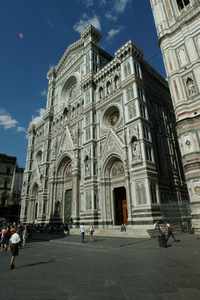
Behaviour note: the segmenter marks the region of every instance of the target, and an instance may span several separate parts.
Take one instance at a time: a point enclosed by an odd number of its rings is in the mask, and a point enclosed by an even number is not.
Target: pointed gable
[[[103,162],[109,155],[113,154],[116,154],[122,158],[123,159],[125,159],[124,150],[124,145],[122,142],[112,129],[110,129],[107,135],[106,140],[104,146],[102,150],[102,154]]]

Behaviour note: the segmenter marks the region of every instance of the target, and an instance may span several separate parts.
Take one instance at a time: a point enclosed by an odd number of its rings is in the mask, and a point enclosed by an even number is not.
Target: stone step
[[[148,231],[143,229],[128,229],[124,232],[125,231],[121,232],[119,228],[108,229],[99,228],[95,229],[95,234],[97,236],[123,237],[127,237],[144,238],[150,238],[151,236],[151,232]],[[73,228],[70,230],[70,234],[73,235],[80,235],[80,231],[79,228]],[[89,231],[86,227],[86,235],[89,235]]]

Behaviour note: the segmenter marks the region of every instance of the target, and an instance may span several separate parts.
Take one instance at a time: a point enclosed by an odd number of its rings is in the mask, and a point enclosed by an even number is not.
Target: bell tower
[[[192,225],[195,231],[200,231],[200,0],[150,0],[160,45],[163,57],[176,116],[176,123],[177,131],[181,153],[184,167],[184,171],[190,197],[192,220]]]

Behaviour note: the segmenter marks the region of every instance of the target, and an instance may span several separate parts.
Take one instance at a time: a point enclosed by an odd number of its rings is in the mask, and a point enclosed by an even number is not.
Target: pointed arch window
[[[181,11],[182,10],[190,4],[190,0],[176,0],[179,11]]]
[[[100,87],[99,90],[99,99],[102,99],[103,97],[103,87]]]
[[[119,87],[119,77],[117,74],[114,79],[114,83],[115,89],[118,89]]]
[[[111,93],[111,83],[109,80],[106,85],[107,96],[108,95]]]
[[[86,155],[84,160],[85,168],[85,177],[89,177],[90,175],[90,160],[88,155]]]
[[[131,67],[129,62],[128,62],[126,63],[125,63],[124,67],[124,71],[125,77],[126,77],[131,74]]]

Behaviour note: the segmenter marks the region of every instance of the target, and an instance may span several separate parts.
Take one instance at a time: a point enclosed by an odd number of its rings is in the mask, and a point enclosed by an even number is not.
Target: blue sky
[[[0,55],[0,77],[1,81],[0,106],[0,153],[17,156],[18,162],[20,166],[25,166],[27,140],[26,137],[26,130],[30,121],[40,113],[41,109],[45,107],[46,103],[47,82],[46,75],[49,67],[56,64],[68,46],[73,42],[79,38],[79,32],[87,23],[91,23],[101,31],[102,35],[102,40],[101,44],[106,50],[112,54],[128,40],[132,40],[139,48],[143,49],[145,57],[161,74],[165,75],[161,54],[158,45],[154,22],[150,6],[149,0],[35,0],[20,0],[14,1],[9,0],[1,2],[0,19],[0,34],[1,38]]]

